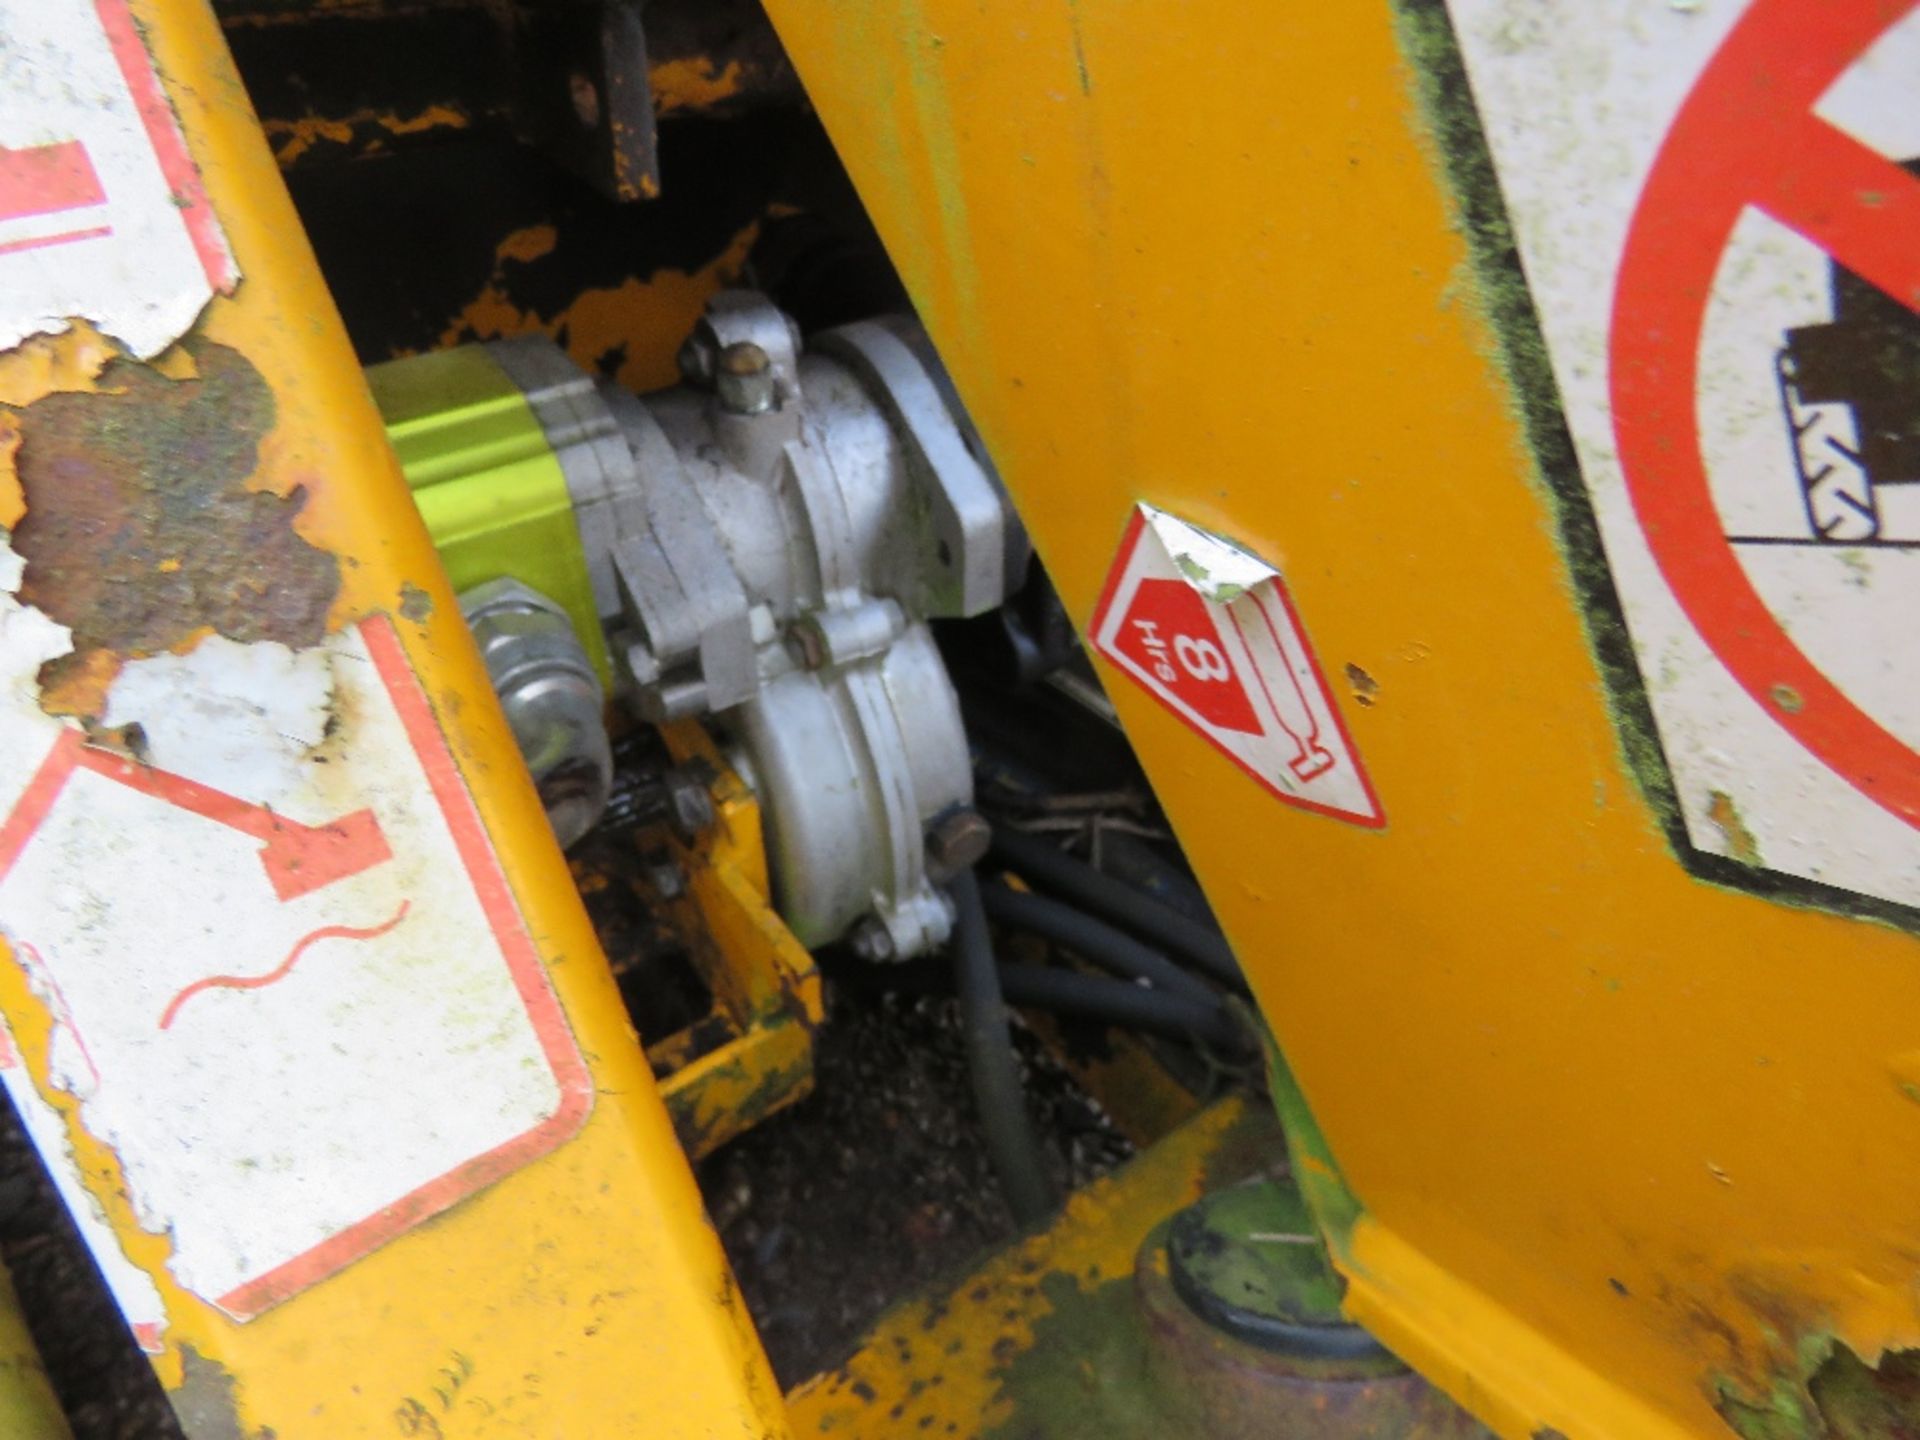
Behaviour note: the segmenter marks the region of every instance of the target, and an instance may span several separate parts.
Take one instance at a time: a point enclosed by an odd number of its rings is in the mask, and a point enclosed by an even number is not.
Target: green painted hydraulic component
[[[456,591],[510,574],[564,607],[604,684],[610,681],[606,648],[595,607],[588,568],[563,470],[536,414],[520,388],[484,346],[472,345],[379,364],[368,369],[368,379],[401,465]]]

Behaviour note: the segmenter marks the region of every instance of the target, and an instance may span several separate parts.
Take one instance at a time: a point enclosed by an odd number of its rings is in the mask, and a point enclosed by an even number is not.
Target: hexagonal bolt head
[[[716,811],[708,788],[700,780],[680,770],[668,771],[664,779],[668,805],[668,821],[675,834],[684,842],[690,843],[716,820]]]
[[[977,864],[987,853],[992,838],[992,827],[985,817],[971,807],[961,806],[949,810],[937,817],[928,828],[926,839],[926,855],[929,872],[939,879],[949,878]]]
[[[885,962],[894,958],[896,948],[892,937],[883,922],[876,917],[870,916],[857,923],[847,937],[848,948],[860,959],[872,962]]]
[[[648,865],[645,870],[646,879],[660,900],[670,901],[678,899],[686,893],[686,877],[678,865],[670,861],[662,861]]]
[[[728,346],[720,353],[714,373],[714,387],[721,407],[730,414],[753,415],[771,411],[775,402],[775,378],[770,358],[760,346],[749,341],[742,341]]]

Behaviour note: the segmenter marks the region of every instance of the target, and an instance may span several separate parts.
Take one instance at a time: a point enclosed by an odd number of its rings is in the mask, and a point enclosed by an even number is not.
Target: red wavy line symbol
[[[404,919],[410,907],[410,901],[402,901],[394,916],[374,927],[325,926],[315,930],[298,940],[281,963],[270,971],[258,976],[221,975],[206,977],[191,983],[174,996],[165,1009],[158,1024],[162,1031],[169,1029],[184,1003],[201,992],[217,988],[244,990],[263,988],[285,978],[308,949],[321,941],[332,939],[371,940],[390,932]]]

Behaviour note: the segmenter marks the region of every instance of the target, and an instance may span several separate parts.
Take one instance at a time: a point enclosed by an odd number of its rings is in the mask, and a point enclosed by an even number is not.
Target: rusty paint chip
[[[145,366],[117,361],[102,374],[102,393],[52,393],[9,413],[21,435],[16,465],[26,509],[12,540],[27,566],[19,597],[73,630],[74,654],[52,663],[41,679],[48,688],[96,695],[98,684],[73,686],[72,675],[111,673],[120,658],[174,649],[211,630],[241,643],[272,639],[299,649],[320,642],[340,582],[337,558],[300,537],[293,527],[305,501],[299,489],[284,497],[248,488],[275,411],[270,390],[250,362],[234,349],[205,343],[192,347],[198,377],[171,381]]]

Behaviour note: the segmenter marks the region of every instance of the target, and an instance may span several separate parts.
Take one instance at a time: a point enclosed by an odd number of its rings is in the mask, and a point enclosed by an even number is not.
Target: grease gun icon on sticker
[[[1385,817],[1279,572],[1244,549],[1154,507],[1140,505],[1133,516],[1092,623],[1093,643],[1102,655],[1267,789],[1289,804],[1375,829]]]

